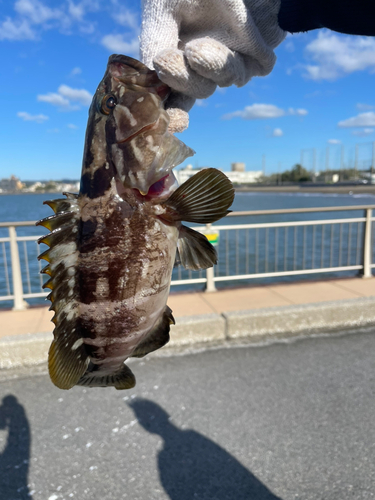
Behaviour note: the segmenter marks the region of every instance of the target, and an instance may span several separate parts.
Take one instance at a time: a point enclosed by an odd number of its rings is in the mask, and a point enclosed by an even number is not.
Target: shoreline
[[[247,187],[243,186],[234,188],[236,192],[271,192],[278,193],[276,192],[285,193],[313,193],[320,194],[318,193],[349,194],[368,194],[370,195],[375,194],[375,185],[342,185],[336,186],[332,185],[326,186],[322,185],[318,186],[314,186],[310,185],[305,187],[300,185],[293,186],[259,186],[254,185]]]

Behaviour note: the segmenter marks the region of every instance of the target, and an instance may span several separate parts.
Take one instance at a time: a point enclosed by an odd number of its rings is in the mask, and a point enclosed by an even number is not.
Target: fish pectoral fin
[[[172,314],[172,311],[167,305],[161,318],[147,336],[137,347],[132,353],[131,357],[136,357],[140,358],[162,347],[169,342],[170,338],[169,333],[171,324],[176,324]]]
[[[166,208],[166,212],[162,217],[169,221],[185,221],[204,224],[214,222],[227,214],[234,198],[234,189],[232,184],[225,174],[218,170],[213,168],[209,168],[202,170],[182,184],[162,205]]]
[[[177,266],[181,265],[181,259],[180,257],[178,248],[177,247],[176,252],[174,264],[173,268],[179,267]],[[44,268],[41,270],[47,274],[48,274],[48,269]]]
[[[58,338],[53,340],[49,350],[48,361],[49,372],[51,380],[58,388],[67,390],[76,385],[86,370],[89,362],[89,359],[84,344],[82,343],[77,346],[77,342],[74,338],[70,340],[66,338],[64,334]]]
[[[204,235],[194,230],[183,225],[181,225],[177,245],[180,258],[182,265],[187,269],[195,270],[206,269],[217,263],[217,254],[215,249]]]

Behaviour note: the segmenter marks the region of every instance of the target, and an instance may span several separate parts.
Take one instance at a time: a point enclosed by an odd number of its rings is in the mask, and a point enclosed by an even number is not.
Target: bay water
[[[293,248],[296,244],[296,237],[291,234],[267,235],[264,231],[259,233],[258,251],[256,251],[252,233],[248,237],[250,241],[245,241],[246,236],[235,231],[230,231],[221,233],[218,249],[220,263],[215,269],[215,276],[225,275],[228,270],[232,274],[247,274],[255,271],[259,272],[281,270],[284,264],[289,270],[294,264]],[[358,194],[306,193],[264,192],[237,192],[232,210],[237,211],[268,210],[294,208],[375,205],[375,194]],[[52,214],[51,208],[43,204],[43,200],[63,197],[60,193],[34,194],[0,195],[0,222],[36,221]],[[356,211],[328,212],[301,214],[231,217],[217,222],[216,225],[225,225],[268,222],[363,217],[363,210]],[[44,248],[39,250],[34,242],[21,242],[19,246],[21,265],[24,282],[24,293],[40,291],[41,278],[36,257]],[[1,238],[8,237],[8,228],[0,228],[0,297],[12,292],[9,244],[1,242]],[[254,284],[307,279],[323,279],[329,276],[321,274],[270,278],[260,278],[250,280],[222,282],[217,284],[218,288]],[[353,264],[358,257],[354,243],[348,250],[348,240],[345,236],[346,226],[344,226],[344,237],[340,237],[342,248],[335,250],[335,257],[339,252],[345,263]],[[43,227],[17,227],[17,236],[40,236],[46,232]],[[204,272],[191,272],[175,269],[172,279],[204,277]],[[319,238],[333,241],[338,249],[339,239],[338,232],[327,231],[325,235],[318,232],[316,238],[316,244],[320,245]],[[172,292],[202,289],[202,284],[182,285],[172,287]],[[343,276],[354,276],[358,271],[346,271],[329,275],[330,277]],[[29,304],[38,304],[45,303],[43,298],[28,299]],[[364,235],[359,233],[363,229],[358,229],[358,234],[353,234],[353,241],[360,241]],[[13,306],[11,301],[0,301],[0,308]],[[303,237],[302,232],[297,232],[297,240],[301,243]],[[306,256],[297,255],[298,266]],[[311,236],[307,235],[307,247],[311,242]],[[284,255],[281,255],[281,245],[285,247]],[[268,254],[267,245],[274,248]],[[238,261],[239,246],[242,253]],[[243,253],[246,246],[247,258]]]

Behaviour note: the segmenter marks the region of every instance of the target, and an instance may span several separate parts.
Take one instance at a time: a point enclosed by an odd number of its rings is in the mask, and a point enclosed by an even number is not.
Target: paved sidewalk
[[[354,278],[333,280],[318,282],[308,282],[281,284],[264,286],[250,286],[246,288],[239,288],[219,291],[215,293],[171,293],[167,304],[172,308],[175,318],[213,314],[219,314],[245,310],[249,311],[277,307],[320,303],[367,297],[375,297],[375,277],[368,279]],[[34,307],[24,311],[6,311],[0,312],[0,338],[25,334],[31,334],[47,332],[52,332],[53,326],[50,320],[53,314],[47,307]]]

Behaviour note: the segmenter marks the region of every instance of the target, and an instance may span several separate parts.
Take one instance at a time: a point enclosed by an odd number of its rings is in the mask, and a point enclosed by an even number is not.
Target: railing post
[[[217,291],[214,280],[214,268],[212,267],[207,269],[206,270],[206,276],[207,280],[206,285],[205,292],[215,292]]]
[[[14,302],[13,310],[19,311],[21,310],[25,310],[28,306],[27,302],[23,300],[23,291],[22,282],[21,271],[17,239],[16,230],[14,226],[9,226],[10,250],[11,255],[12,275],[13,288]]]
[[[206,279],[207,279],[206,283],[205,292],[215,292],[217,291],[214,280],[214,266],[210,268],[206,269]],[[206,233],[208,233],[211,229],[212,225],[210,224],[206,224]]]
[[[371,244],[372,214],[372,209],[366,209],[366,217],[364,237],[363,252],[363,267],[362,278],[372,278],[371,265],[372,261],[371,248]]]

